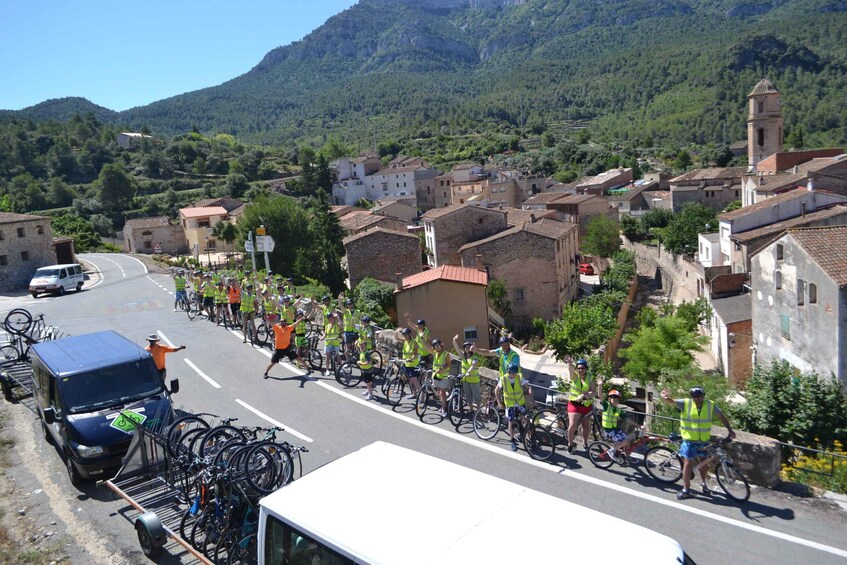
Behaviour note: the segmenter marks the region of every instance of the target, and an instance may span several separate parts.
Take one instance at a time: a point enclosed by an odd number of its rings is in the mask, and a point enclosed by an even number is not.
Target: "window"
[[[353,565],[353,561],[273,516],[268,516],[265,539],[265,547],[261,549],[264,553],[265,563],[272,565],[279,565],[299,563],[319,563],[325,565]]]
[[[481,218],[478,219],[478,224],[482,224],[483,223],[483,219]]]
[[[817,304],[817,291],[816,284],[812,283],[809,283],[808,286],[809,300],[809,304]]]
[[[525,298],[525,288],[516,288],[515,293],[515,299],[518,300],[524,300]]]
[[[805,302],[805,282],[801,279],[797,279],[797,306],[803,306]]]
[[[29,260],[29,256],[28,251],[22,251],[21,253],[21,257],[22,261],[27,261]]]
[[[152,241],[148,240],[143,241],[143,242],[145,250],[146,249],[148,249],[152,248]]]
[[[8,265],[8,259],[7,255],[0,255],[0,266],[4,266]]]
[[[473,341],[477,339],[477,329],[474,325],[474,327],[468,327],[464,328],[463,332],[465,341]]]
[[[44,229],[42,225],[37,225],[36,228],[36,234],[39,235],[44,235]]]
[[[782,273],[779,271],[775,271],[774,277],[775,287],[778,290],[782,289]]]
[[[776,257],[777,261],[783,261],[784,259],[784,245],[782,244],[777,244],[776,249]]]
[[[762,101],[758,102],[758,113],[764,113],[764,102],[760,102]]]
[[[790,340],[790,317],[786,314],[782,314],[780,317],[781,333],[784,338]]]
[[[18,238],[22,238],[25,237],[25,231],[23,227],[18,227],[17,230],[17,234]]]
[[[209,220],[205,220],[203,221],[198,221],[197,225],[199,229],[200,228],[209,228],[210,226],[210,222]]]
[[[764,146],[765,133],[763,128],[759,128],[757,131],[757,145],[760,147]]]

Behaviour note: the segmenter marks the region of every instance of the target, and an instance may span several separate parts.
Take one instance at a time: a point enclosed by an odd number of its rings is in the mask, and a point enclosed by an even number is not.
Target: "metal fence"
[[[801,472],[828,478],[832,478],[835,473],[836,464],[839,460],[847,463],[847,456],[834,452],[801,446],[788,442],[773,441],[781,446],[783,451],[783,460],[788,466]],[[800,460],[802,456],[808,454],[813,459],[820,461],[827,462],[828,471],[824,471],[820,468],[798,467],[797,464]]]

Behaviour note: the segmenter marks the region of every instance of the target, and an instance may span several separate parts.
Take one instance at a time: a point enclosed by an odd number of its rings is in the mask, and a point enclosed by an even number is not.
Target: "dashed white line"
[[[222,387],[218,383],[211,378],[202,371],[192,362],[187,358],[183,360],[199,375],[199,376],[205,380],[215,388],[219,389]]]
[[[88,288],[91,289],[99,285],[104,282],[104,277],[99,267],[88,259],[79,259],[82,261],[92,265],[99,276],[99,280]]]
[[[275,426],[282,428],[287,432],[309,443],[313,443],[313,439],[293,429],[270,417],[241,400],[235,398],[235,402],[254,414]]]
[[[129,255],[122,255],[136,261],[140,264],[144,270],[144,273],[149,273],[149,270],[145,264],[140,260],[135,257],[133,257]]]
[[[119,269],[122,275],[122,277],[126,278],[126,274],[122,266],[118,263],[110,258],[98,256],[98,258],[100,258],[108,261],[111,262],[116,265]]]

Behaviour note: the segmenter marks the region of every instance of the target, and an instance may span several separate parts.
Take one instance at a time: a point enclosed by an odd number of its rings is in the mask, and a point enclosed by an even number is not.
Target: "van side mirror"
[[[43,409],[43,416],[44,420],[47,425],[52,425],[56,420],[56,416],[53,408],[49,407]]]
[[[174,394],[179,392],[179,380],[177,379],[171,379],[170,384],[170,394]]]

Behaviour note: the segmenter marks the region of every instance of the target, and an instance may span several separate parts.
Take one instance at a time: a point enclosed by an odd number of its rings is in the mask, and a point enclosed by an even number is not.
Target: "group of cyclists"
[[[259,313],[273,326],[274,354],[262,377],[268,378],[270,370],[285,357],[311,376],[309,350],[317,343],[306,338],[310,334],[321,335],[324,341],[324,360],[328,369],[340,366],[345,359],[353,359],[361,372],[365,399],[373,401],[375,368],[372,355],[376,348],[376,327],[368,315],[361,316],[351,299],[339,294],[335,302],[327,294],[319,298],[300,296],[291,279],[269,273],[263,278],[242,273],[194,272],[178,270],[174,273],[175,294],[174,311],[187,307],[189,286],[202,303],[202,308],[209,320],[227,327],[241,327],[245,344],[257,334],[256,321]],[[506,416],[511,450],[517,450],[515,421],[526,416],[528,408],[534,405],[532,387],[523,376],[519,356],[508,335],[500,336],[497,349],[477,347],[473,341],[459,342],[459,335],[452,337],[452,352],[439,337],[433,337],[424,319],[413,321],[409,313],[404,313],[404,325],[397,330],[400,368],[412,389],[406,399],[414,400],[425,384],[423,371],[429,375],[429,382],[440,401],[442,418],[447,416],[448,393],[452,387],[451,363],[456,362],[467,405],[475,411],[482,401],[480,367],[480,356],[496,357],[499,376],[494,392],[497,403]],[[603,395],[602,378],[589,375],[589,363],[582,358],[575,362],[567,358],[571,380],[567,396],[567,453],[572,454],[576,447],[576,436],[581,434],[584,451],[588,450],[591,419],[586,416],[599,408],[602,432],[612,446],[607,455],[617,462],[636,434],[626,432],[627,414],[621,407],[621,394],[613,389]],[[690,473],[710,439],[712,415],[719,417],[734,438],[730,424],[714,403],[704,398],[703,388],[691,388],[689,399],[672,400],[668,391],[662,391],[662,399],[680,409],[681,454],[684,465],[684,488],[677,496],[681,499],[690,497]],[[701,470],[701,492],[708,494]]]

